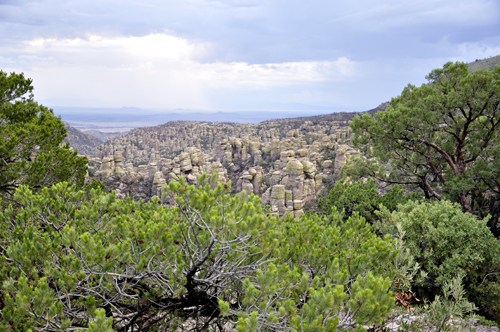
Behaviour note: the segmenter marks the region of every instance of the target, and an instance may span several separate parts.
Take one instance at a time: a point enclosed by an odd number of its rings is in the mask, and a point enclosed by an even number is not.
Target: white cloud
[[[239,63],[219,63],[199,65],[199,69],[198,73],[204,81],[211,82],[211,86],[228,88],[234,84],[251,88],[264,88],[278,85],[283,86],[311,82],[339,81],[347,79],[356,74],[355,63],[344,57],[334,61],[296,62],[288,62],[276,64],[250,64],[241,62]]]
[[[158,33],[139,37],[132,36],[128,37],[104,37],[95,35],[91,35],[84,39],[79,38],[73,39],[36,39],[24,42],[26,46],[23,51],[36,54],[43,54],[50,53],[59,58],[72,61],[74,64],[91,63],[95,62],[95,55],[99,54],[100,63],[111,67],[121,64],[114,61],[117,58],[122,58],[122,60],[127,62],[155,60],[179,61],[191,58],[196,53],[195,48],[199,51],[203,48],[202,44],[195,45],[188,43],[187,40],[163,33]]]
[[[80,105],[85,98],[92,102],[99,101],[108,106],[178,107],[209,108],[213,106],[207,102],[210,91],[223,89],[229,92],[237,90],[258,90],[278,88],[293,85],[304,85],[322,82],[347,80],[356,75],[356,64],[345,57],[340,58],[335,61],[318,61],[259,64],[251,64],[243,62],[228,62],[202,63],[195,60],[212,46],[206,43],[196,43],[165,33],[156,33],[140,37],[110,37],[91,35],[86,38],[64,39],[35,39],[24,42],[23,47],[12,50],[6,50],[10,57],[0,58],[0,65],[7,66],[17,71],[25,71],[28,76],[33,77],[38,99],[49,101],[75,99]]]
[[[496,47],[478,43],[463,43],[458,46],[458,52],[460,56],[457,60],[468,61],[472,61],[475,59],[483,59],[488,57],[495,56],[500,54],[500,46],[496,46]]]

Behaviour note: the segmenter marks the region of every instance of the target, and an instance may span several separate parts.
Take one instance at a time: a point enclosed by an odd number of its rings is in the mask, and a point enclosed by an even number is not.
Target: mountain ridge
[[[471,72],[473,72],[479,69],[493,70],[496,65],[500,65],[500,55],[496,55],[498,56],[495,56],[480,60],[478,59],[468,64],[470,73]]]

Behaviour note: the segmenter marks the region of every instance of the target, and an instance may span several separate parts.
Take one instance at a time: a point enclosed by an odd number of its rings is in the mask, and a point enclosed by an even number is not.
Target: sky
[[[137,107],[154,109],[242,110],[307,109],[329,109],[337,111],[362,111],[373,108],[399,94],[408,83],[419,85],[426,82],[425,75],[449,61],[472,61],[500,54],[500,0],[422,0],[418,1],[336,0],[100,0],[76,1],[72,0],[0,0],[0,70],[8,72],[22,72],[33,80],[35,99],[46,106],[92,107]]]

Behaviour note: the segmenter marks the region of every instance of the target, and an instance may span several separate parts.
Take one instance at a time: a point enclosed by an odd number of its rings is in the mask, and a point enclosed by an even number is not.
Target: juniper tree
[[[366,114],[362,117],[355,117],[351,126],[355,137],[353,142],[358,145],[369,144],[367,159],[358,159],[347,171],[348,175],[369,176],[384,182],[402,184],[420,188],[426,198],[440,199],[445,198],[460,203],[465,211],[485,217],[488,213],[492,215],[488,226],[496,232],[500,208],[500,65],[493,70],[480,70],[470,73],[467,64],[447,62],[442,69],[435,69],[426,77],[430,82],[419,87],[409,84],[398,97],[392,99],[388,108],[371,116]]]

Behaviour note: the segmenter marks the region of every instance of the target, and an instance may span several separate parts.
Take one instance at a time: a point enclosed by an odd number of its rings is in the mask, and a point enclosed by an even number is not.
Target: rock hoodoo
[[[90,175],[102,180],[111,189],[116,190],[118,196],[130,195],[135,198],[150,199],[155,196],[161,197],[163,184],[177,180],[182,176],[188,183],[197,184],[199,176],[204,173],[210,176],[216,172],[220,183],[233,182],[232,188],[236,192],[243,191],[261,196],[263,203],[271,205],[272,213],[281,214],[291,213],[296,216],[303,214],[307,202],[315,200],[322,189],[324,180],[334,181],[343,165],[351,159],[359,155],[358,151],[352,148],[350,141],[351,133],[348,120],[329,119],[326,115],[317,117],[266,121],[258,124],[241,124],[176,121],[157,126],[133,129],[127,134],[109,139],[95,149],[94,157],[90,157]]]

